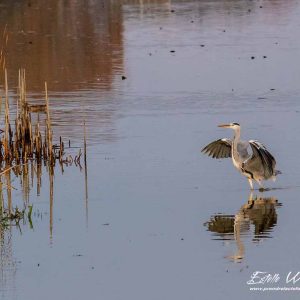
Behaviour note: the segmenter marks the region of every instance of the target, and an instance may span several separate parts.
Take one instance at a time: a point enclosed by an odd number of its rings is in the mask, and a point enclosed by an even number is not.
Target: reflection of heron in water
[[[225,215],[219,214],[212,216],[210,220],[204,224],[208,229],[210,231],[214,233],[214,236],[219,236],[218,240],[235,240],[237,247],[237,253],[228,257],[236,261],[243,259],[245,252],[244,244],[241,238],[243,236],[248,236],[252,225],[254,226],[254,237],[251,241],[256,242],[264,238],[269,238],[273,228],[277,223],[277,218],[276,207],[281,205],[275,197],[253,197],[251,192],[248,202],[242,206],[236,215]]]
[[[264,189],[261,181],[271,179],[276,180],[276,175],[282,173],[275,169],[276,161],[269,151],[259,142],[255,140],[250,140],[249,142],[240,140],[240,126],[237,122],[224,125],[219,125],[219,127],[234,129],[234,136],[233,140],[225,138],[214,141],[202,149],[202,152],[206,153],[214,158],[224,158],[231,157],[234,165],[240,172],[240,173],[248,178],[251,189],[253,189],[253,180],[257,182],[263,190]],[[251,148],[251,153],[250,155],[247,148]]]

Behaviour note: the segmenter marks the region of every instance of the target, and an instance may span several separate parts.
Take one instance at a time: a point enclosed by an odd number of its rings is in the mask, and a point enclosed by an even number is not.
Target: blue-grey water
[[[300,181],[299,161],[300,129],[300,63],[300,2],[295,0],[235,1],[216,0],[164,1],[39,1],[34,0],[26,2],[1,1],[0,6],[0,31],[7,25],[9,38],[6,50],[10,92],[10,105],[14,108],[19,67],[26,67],[27,92],[30,102],[41,102],[45,80],[48,84],[54,137],[62,136],[74,146],[83,147],[83,121],[87,126],[87,183],[84,171],[73,166],[65,168],[63,175],[58,165],[55,171],[53,201],[49,200],[49,180],[47,172],[43,170],[41,192],[37,195],[35,178],[30,188],[29,201],[33,206],[33,230],[27,223],[1,230],[0,257],[0,299],[79,299],[88,298],[112,300],[183,299],[251,299],[255,297],[275,299],[299,299],[299,291],[250,291],[247,281],[255,270],[280,275],[280,282],[256,286],[265,287],[300,287],[300,283],[288,284],[284,280],[291,270],[295,275],[300,269],[299,203]],[[215,139],[232,136],[232,132],[216,126],[226,122],[239,122],[242,127],[242,138],[262,141],[277,159],[277,168],[283,172],[275,183],[271,181],[265,185],[276,189],[261,193],[256,189],[251,195],[247,180],[234,169],[230,160],[214,160],[200,153],[201,148]],[[19,206],[23,199],[20,179],[13,177],[13,204]],[[71,148],[71,154],[76,154],[79,148]]]

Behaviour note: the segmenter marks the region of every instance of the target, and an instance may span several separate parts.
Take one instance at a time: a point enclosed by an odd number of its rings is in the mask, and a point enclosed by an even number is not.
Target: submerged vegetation
[[[32,218],[31,220],[33,206],[32,205],[28,205],[28,207],[26,207],[21,210],[17,207],[11,211],[7,209],[1,210],[0,213],[0,227],[5,228],[11,225],[19,226],[19,224],[21,220],[26,221],[27,219],[29,223],[31,228],[33,227],[32,224]]]

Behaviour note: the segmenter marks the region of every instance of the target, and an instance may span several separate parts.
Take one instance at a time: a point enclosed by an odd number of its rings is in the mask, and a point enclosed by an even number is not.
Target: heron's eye
[[[235,122],[231,124],[234,125],[239,126],[241,125]]]

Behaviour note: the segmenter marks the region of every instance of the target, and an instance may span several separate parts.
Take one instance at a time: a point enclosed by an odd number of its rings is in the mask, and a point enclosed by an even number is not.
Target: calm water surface
[[[299,116],[300,68],[299,60],[300,2],[295,0],[235,1],[216,0],[196,1],[55,1],[0,1],[0,20],[1,32],[7,23],[9,38],[6,50],[6,63],[9,74],[10,104],[14,110],[18,70],[21,66],[27,69],[27,95],[32,103],[40,103],[43,98],[44,81],[48,81],[54,136],[70,139],[73,146],[83,147],[83,123],[86,119],[88,136],[88,174],[86,191],[84,173],[74,166],[65,169],[63,175],[59,167],[55,170],[53,202],[49,200],[49,183],[47,171],[43,170],[41,191],[37,197],[35,177],[30,184],[29,202],[33,204],[33,230],[27,223],[1,231],[0,271],[0,294],[3,299],[76,299],[89,298],[113,300],[122,299],[194,299],[211,298],[252,299],[255,295],[246,283],[255,270],[277,273],[283,278],[279,286],[285,286],[284,279],[288,272],[300,270],[299,202],[300,182],[298,163],[300,140]],[[215,161],[201,154],[200,149],[214,139],[231,136],[233,132],[218,128],[217,124],[232,121],[242,123],[242,137],[263,141],[278,160],[278,167],[283,173],[276,183],[268,182],[274,189],[268,192],[250,194],[247,181],[234,170],[229,160]],[[299,292],[256,292],[260,298],[299,299]],[[21,205],[24,194],[19,179],[13,177],[13,205]],[[78,148],[69,150],[76,155]]]

